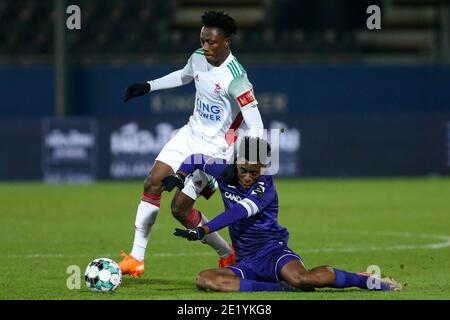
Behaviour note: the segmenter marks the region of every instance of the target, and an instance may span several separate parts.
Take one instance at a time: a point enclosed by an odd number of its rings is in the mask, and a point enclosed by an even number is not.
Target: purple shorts
[[[235,275],[242,279],[269,282],[280,282],[280,274],[283,267],[289,262],[293,260],[299,260],[303,262],[300,256],[296,254],[285,245],[283,243],[270,248],[262,250],[257,254],[247,257],[245,257],[234,266],[229,266],[227,267],[235,273]]]

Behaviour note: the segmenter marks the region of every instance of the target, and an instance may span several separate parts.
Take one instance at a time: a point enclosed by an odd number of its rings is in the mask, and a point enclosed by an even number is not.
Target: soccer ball
[[[120,268],[116,262],[110,259],[106,258],[98,258],[89,263],[86,269],[85,274],[85,281],[87,286],[91,291],[98,292],[112,292],[116,290],[121,283],[122,279],[122,274]]]

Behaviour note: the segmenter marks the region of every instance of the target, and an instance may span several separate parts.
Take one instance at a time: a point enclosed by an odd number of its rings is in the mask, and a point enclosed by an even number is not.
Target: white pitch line
[[[30,259],[37,258],[82,258],[89,257],[96,258],[89,254],[56,254],[50,253],[52,254],[42,253],[37,253],[35,254],[18,254],[0,255],[0,258],[32,258]],[[179,253],[168,253],[162,252],[164,253],[150,253],[149,256],[160,257],[170,257],[193,256],[213,256],[217,254],[210,252],[199,252],[185,253],[187,252]],[[96,255],[96,257],[107,257],[118,256],[118,252],[114,253],[105,253]]]
[[[371,251],[390,251],[403,250],[426,249],[436,250],[450,247],[450,236],[405,232],[379,232],[351,231],[355,233],[361,233],[374,235],[410,238],[426,238],[440,240],[439,242],[428,244],[409,244],[380,246],[327,248],[307,248],[298,250],[299,253],[306,252],[312,253],[331,252],[348,252]],[[89,254],[73,254],[51,253],[36,253],[32,254],[14,254],[0,255],[0,258],[28,258],[32,259],[37,258],[79,258],[94,257]],[[163,252],[159,253],[149,253],[150,256],[157,257],[178,257],[187,256],[191,257],[196,256],[213,256],[217,254],[210,252],[194,252],[190,253],[186,252]],[[105,253],[101,254],[98,254],[97,257],[112,257],[118,255],[117,253]]]
[[[414,244],[396,245],[380,246],[358,247],[331,248],[311,249],[305,249],[300,251],[307,252],[345,252],[368,251],[403,250],[426,249],[440,249],[450,247],[450,236],[444,235],[437,235],[420,233],[404,232],[376,232],[364,231],[340,230],[340,232],[351,232],[355,233],[376,235],[383,236],[399,237],[408,238],[428,238],[440,240],[441,242],[429,244]]]

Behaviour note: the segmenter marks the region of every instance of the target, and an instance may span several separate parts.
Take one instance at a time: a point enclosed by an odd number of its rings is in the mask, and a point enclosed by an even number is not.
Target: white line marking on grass
[[[382,246],[340,247],[332,248],[299,248],[297,251],[301,253],[304,252],[314,253],[329,252],[348,252],[371,251],[387,251],[423,249],[429,249],[433,250],[446,248],[450,247],[450,236],[444,235],[439,235],[405,232],[370,232],[349,230],[347,231],[342,230],[339,232],[349,232],[385,236],[409,238],[422,238],[439,240],[439,242],[428,244],[397,244]],[[119,255],[116,253],[101,253],[95,256],[88,254],[73,254],[51,253],[35,253],[31,254],[12,254],[0,255],[0,258],[28,258],[33,259],[46,258],[81,258],[114,257]],[[209,252],[167,252],[153,253],[149,252],[148,256],[168,258],[185,256],[190,257],[215,256],[217,253]],[[289,244],[292,248],[292,243]]]
[[[340,230],[343,232],[349,232],[367,234],[383,236],[387,236],[409,238],[424,238],[440,240],[441,242],[434,243],[428,244],[416,244],[394,245],[376,246],[354,247],[330,248],[314,248],[310,249],[306,248],[299,251],[304,252],[347,252],[370,251],[383,251],[390,250],[388,251],[403,250],[426,249],[440,249],[450,247],[450,236],[407,232],[371,232],[347,230],[348,231]]]
[[[189,256],[209,256],[216,255],[216,253],[210,252],[199,252],[189,253],[183,252],[185,253],[155,253],[151,254],[152,256],[159,257],[172,257]]]
[[[7,258],[32,258],[30,259],[37,258],[82,258],[91,257],[94,259],[100,257],[113,257],[119,255],[116,253],[101,253],[95,256],[95,257],[91,254],[65,254],[57,253],[59,254],[49,253],[37,253],[35,254],[18,254],[0,255],[0,257]],[[188,253],[184,252],[180,253],[174,252],[173,253],[169,252],[165,252],[161,253],[152,253],[148,254],[149,256],[160,257],[170,257],[193,256],[213,256],[217,254],[210,252],[196,252]]]

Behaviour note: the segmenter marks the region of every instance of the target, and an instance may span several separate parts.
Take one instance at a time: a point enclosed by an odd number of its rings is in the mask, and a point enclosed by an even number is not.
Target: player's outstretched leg
[[[188,229],[197,227],[207,223],[209,221],[204,214],[192,207],[195,201],[178,189],[171,203],[171,210],[173,215],[182,225]],[[214,232],[205,236],[202,242],[207,244],[213,248],[219,255],[219,267],[223,268],[230,265],[235,265],[235,254],[233,248],[222,238],[218,232]]]
[[[203,271],[198,274],[196,284],[198,289],[203,290],[208,290],[224,292],[249,292],[272,291],[301,291],[291,287],[283,283],[277,282],[264,282],[240,278],[229,268],[223,268],[221,269],[211,269]]]
[[[401,290],[401,285],[391,278],[377,278],[368,273],[353,273],[327,266],[321,266],[310,270],[306,269],[300,260],[292,260],[285,265],[282,269],[281,274],[282,279],[292,286],[304,290],[313,288],[330,287],[338,288],[355,287],[363,289],[389,291],[396,291]]]
[[[123,260],[119,262],[119,265],[123,274],[129,274],[135,277],[143,276],[144,270],[144,261],[145,253],[148,242],[151,229],[156,220],[160,207],[160,202],[162,190],[162,186],[161,182],[164,177],[173,174],[173,170],[169,165],[156,160],[149,174],[144,183],[144,191],[136,213],[135,228],[135,235],[132,250],[129,256],[122,252]]]

